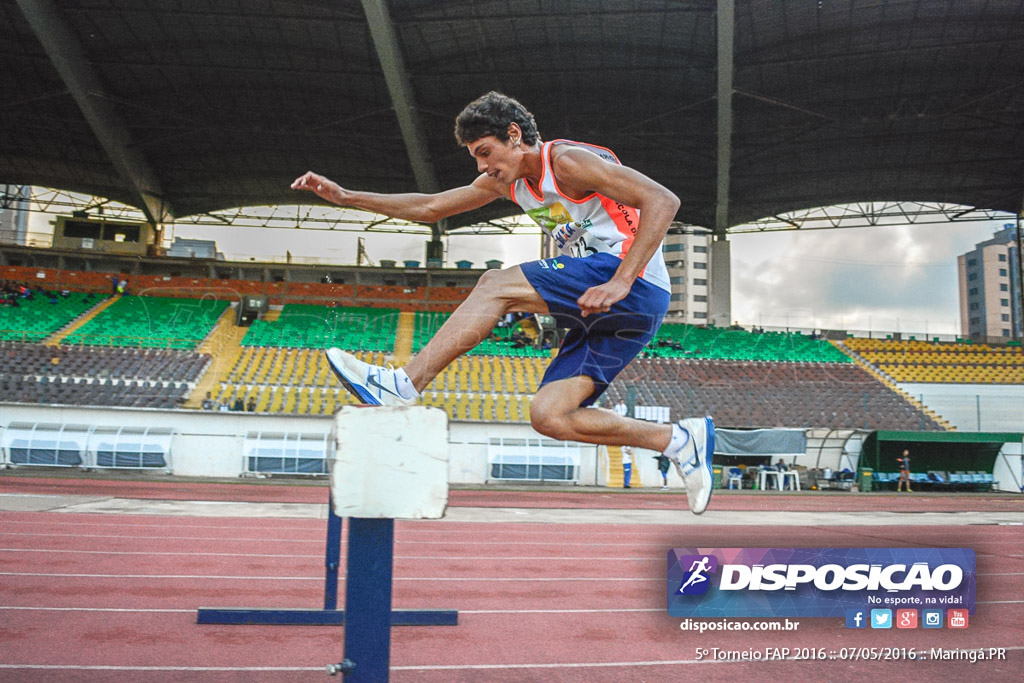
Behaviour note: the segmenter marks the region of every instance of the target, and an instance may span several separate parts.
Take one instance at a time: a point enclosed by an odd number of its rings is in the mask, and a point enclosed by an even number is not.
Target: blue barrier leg
[[[328,520],[326,550],[326,572],[324,596],[324,610],[332,611],[337,609],[337,598],[338,592],[341,538],[342,526],[342,519],[334,513],[333,501],[329,498],[328,509]]]
[[[388,681],[389,667],[392,592],[394,520],[350,518],[349,524],[344,646],[344,654],[347,666],[345,681],[352,683],[382,683]]]

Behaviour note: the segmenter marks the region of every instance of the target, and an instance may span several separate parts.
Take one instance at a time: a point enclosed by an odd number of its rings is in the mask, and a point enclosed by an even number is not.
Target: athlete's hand
[[[630,286],[614,279],[601,285],[589,288],[577,301],[583,317],[591,314],[608,312],[613,305],[623,299],[629,294]]]
[[[313,192],[322,198],[333,203],[338,204],[342,203],[343,192],[342,188],[332,181],[325,177],[310,171],[296,179],[291,185],[291,189]]]

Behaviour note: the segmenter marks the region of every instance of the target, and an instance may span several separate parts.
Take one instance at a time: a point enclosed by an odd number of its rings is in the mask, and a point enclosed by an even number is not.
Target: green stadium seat
[[[279,319],[270,321],[260,320],[253,323],[249,331],[241,342],[242,346],[263,347],[267,346],[320,349],[334,347],[352,350],[375,351],[390,353],[394,350],[399,312],[395,309],[356,307],[333,307],[302,304],[288,304],[283,307]]]
[[[667,323],[662,325],[655,337],[645,349],[644,354],[649,357],[736,360],[764,362],[783,362],[850,363],[851,359],[826,341],[798,333],[770,332],[756,334],[740,329],[701,327],[692,325]]]
[[[134,296],[124,296],[66,338],[63,343],[99,346],[110,346],[193,350],[209,334],[230,302],[205,299],[187,299]]]
[[[58,296],[52,304],[49,297],[37,291],[32,299],[18,299],[18,307],[0,306],[0,341],[14,341],[39,342],[61,329],[105,299],[107,295],[91,295],[77,292],[71,293],[66,297]]]

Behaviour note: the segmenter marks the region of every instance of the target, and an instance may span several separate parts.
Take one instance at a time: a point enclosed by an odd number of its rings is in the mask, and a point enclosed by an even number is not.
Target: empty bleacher
[[[896,382],[907,383],[990,384],[1024,384],[1024,350],[1019,346],[994,347],[984,344],[927,342],[915,340],[849,338],[842,344],[862,359],[890,377]]]
[[[824,340],[799,333],[775,332],[750,332],[743,329],[708,327],[667,323],[662,325],[657,334],[644,351],[646,357],[695,359],[700,358],[734,360],[833,363],[849,363],[851,359]]]
[[[276,320],[259,320],[254,322],[242,342],[242,346],[269,346],[317,349],[336,347],[352,350],[391,352],[394,346],[399,313],[398,309],[357,307],[335,307],[301,304],[286,304]]]
[[[786,363],[712,360],[690,361],[659,359],[637,359],[627,367],[610,388],[606,403],[625,398],[630,388],[635,389],[638,404],[670,406],[673,418],[711,414],[723,427],[812,427],[939,431],[943,428],[930,417],[853,363]]]
[[[56,332],[106,299],[106,295],[100,295],[72,292],[65,296],[59,294],[53,298],[41,291],[35,291],[31,299],[16,298],[17,306],[9,305],[0,306],[0,340],[11,341],[38,342]]]
[[[229,306],[229,302],[209,299],[176,299],[140,296],[125,296],[118,300],[80,328],[67,336],[64,343],[97,346],[120,346],[145,348],[194,349],[210,332],[225,309]]]
[[[0,342],[0,395],[6,400],[16,402],[85,405],[172,408],[181,405],[210,361],[209,355],[175,350],[71,346],[59,347],[13,342]]]
[[[478,345],[468,352],[468,356],[504,356],[530,358],[550,358],[550,350],[539,349],[531,344],[515,344],[511,338],[517,331],[522,331],[523,327],[518,322],[511,326],[498,326],[494,327],[489,338],[480,340]],[[450,316],[447,312],[416,312],[415,317],[415,328],[412,348],[414,353],[418,352],[424,347]]]

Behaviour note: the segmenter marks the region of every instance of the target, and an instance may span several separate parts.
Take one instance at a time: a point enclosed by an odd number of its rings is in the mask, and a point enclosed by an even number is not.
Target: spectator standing
[[[624,488],[628,489],[630,488],[632,468],[632,448],[629,446],[624,446],[621,448],[622,456],[622,460]]]
[[[619,399],[619,400],[613,408],[614,414],[624,417],[628,415],[628,409],[626,404],[623,399]]]
[[[897,491],[901,491],[904,483],[906,484],[906,492],[912,492],[910,485],[910,455],[909,450],[905,449],[902,454],[902,456],[897,459],[897,464],[899,471],[899,477],[897,487]]]
[[[668,490],[667,478],[670,465],[670,459],[663,454],[659,454],[653,457],[657,462],[658,469],[661,475],[663,482],[662,490]]]

